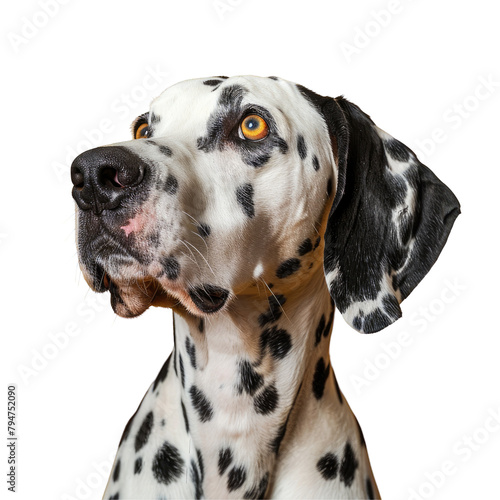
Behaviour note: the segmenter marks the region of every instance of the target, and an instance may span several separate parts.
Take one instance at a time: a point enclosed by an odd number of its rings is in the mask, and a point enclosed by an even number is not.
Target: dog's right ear
[[[369,117],[355,105],[341,97],[336,99],[320,96],[299,85],[299,90],[322,115],[327,125],[338,169],[336,190],[325,233],[324,272],[331,296],[344,319],[359,332],[370,333],[383,329],[401,317],[400,302],[406,298],[434,264],[445,244],[454,222],[460,211],[458,201],[449,188],[421,163],[410,149],[377,127]]]

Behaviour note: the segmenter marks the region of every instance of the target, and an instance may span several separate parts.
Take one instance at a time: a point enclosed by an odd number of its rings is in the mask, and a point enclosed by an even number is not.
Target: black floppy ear
[[[399,303],[406,298],[432,267],[445,244],[454,222],[460,211],[459,202],[450,189],[435,176],[416,156],[409,148],[377,127],[368,116],[356,106],[343,98],[314,100],[310,93],[307,97],[321,110],[327,124],[338,161],[337,189],[325,234],[324,270],[330,293],[337,307],[349,324],[360,332],[371,333],[385,328],[402,316]]]

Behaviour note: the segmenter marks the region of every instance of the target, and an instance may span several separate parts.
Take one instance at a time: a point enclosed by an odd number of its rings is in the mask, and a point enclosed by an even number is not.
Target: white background
[[[74,209],[68,166],[78,150],[128,139],[132,118],[147,110],[150,100],[167,86],[187,78],[216,75],[279,75],[326,95],[344,95],[371,115],[378,125],[420,153],[420,157],[456,193],[463,207],[443,253],[430,273],[403,305],[403,318],[383,332],[369,336],[357,334],[337,314],[331,349],[333,365],[344,393],[364,429],[374,472],[384,499],[414,498],[465,499],[499,498],[500,452],[500,412],[498,228],[500,79],[498,13],[493,12],[491,0],[468,1],[382,0],[358,2],[232,0],[127,2],[105,1],[47,0],[46,15],[41,0],[24,0],[3,6],[1,25],[2,80],[0,226],[2,349],[2,416],[6,414],[6,386],[14,382],[18,388],[18,493],[6,495],[7,447],[1,445],[2,498],[37,499],[100,498],[122,430],[172,348],[171,312],[153,308],[136,320],[116,318],[109,305],[109,297],[89,291],[79,272],[74,243]],[[4,419],[0,435],[7,435]]]

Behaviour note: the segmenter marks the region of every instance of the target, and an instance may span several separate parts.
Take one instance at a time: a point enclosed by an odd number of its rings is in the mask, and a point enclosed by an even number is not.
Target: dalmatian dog
[[[171,308],[174,313],[174,348],[124,430],[104,499],[262,499],[380,498],[361,430],[337,383],[328,355],[335,307],[358,332],[371,333],[387,327],[401,316],[400,305],[437,260],[460,209],[456,197],[406,146],[377,127],[366,113],[344,98],[323,97],[302,86],[274,77],[240,76],[189,80],[172,86],[152,102],[149,112],[138,117],[133,125],[133,140],[89,150],[76,158],[70,168],[77,211],[77,245],[81,269],[89,286],[97,292],[110,291],[112,309],[121,317],[140,316],[151,305]]]

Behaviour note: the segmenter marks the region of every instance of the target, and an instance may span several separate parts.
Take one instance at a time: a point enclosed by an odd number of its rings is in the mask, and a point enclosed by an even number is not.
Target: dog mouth
[[[131,253],[129,248],[119,246],[107,237],[104,241],[95,240],[90,248],[79,256],[81,270],[89,286],[98,293],[109,292],[111,305],[114,312],[121,317],[130,318],[139,316],[151,306],[166,307],[180,313],[186,312],[199,317],[210,315],[222,310],[232,295],[229,290],[213,283],[206,282],[198,276],[191,277],[189,269],[181,276],[177,265],[175,274],[170,268],[166,269],[165,262],[157,259]],[[175,257],[166,260],[177,262]]]
[[[173,286],[157,278],[147,277],[126,281],[113,279],[108,272],[101,268],[101,276],[94,278],[93,283],[99,282],[100,287],[93,287],[97,292],[109,291],[111,305],[114,312],[121,317],[130,318],[139,316],[151,306],[171,308],[175,310],[183,309],[197,316],[204,316],[213,314],[221,310],[227,303],[231,295],[229,290],[212,284],[205,284],[187,289],[183,289],[180,285]]]
[[[151,306],[157,306],[174,308],[179,302],[175,297],[167,293],[157,281],[151,278],[143,278],[127,282],[119,282],[111,278],[108,273],[104,273],[102,280],[103,288],[110,292],[110,301],[113,311],[119,316],[126,318],[131,318],[139,316]]]

